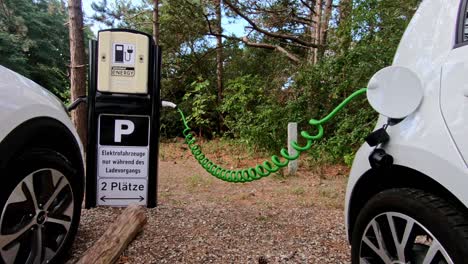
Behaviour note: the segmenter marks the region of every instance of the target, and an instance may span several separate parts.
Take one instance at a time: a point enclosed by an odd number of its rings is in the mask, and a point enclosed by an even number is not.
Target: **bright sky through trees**
[[[244,27],[248,25],[249,24],[245,21],[241,19],[234,19],[236,20],[230,19],[228,20],[224,19],[223,22],[223,30],[225,30],[226,35],[230,35],[231,33],[239,37],[243,36],[244,34]],[[83,0],[82,3],[83,4],[83,8],[86,18],[90,17],[94,14],[94,10],[91,8],[91,4],[100,0]],[[91,28],[94,33],[98,33],[96,32],[101,29],[105,29],[106,27],[105,25],[101,25],[97,22],[93,21],[93,25]],[[135,0],[137,1],[133,1],[133,3],[137,4],[141,2],[140,0]],[[110,0],[109,3],[111,2]]]

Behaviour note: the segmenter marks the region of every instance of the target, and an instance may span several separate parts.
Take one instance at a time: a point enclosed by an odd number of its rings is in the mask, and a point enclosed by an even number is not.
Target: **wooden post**
[[[146,215],[144,209],[140,206],[133,204],[131,204],[124,210],[114,223],[113,222],[105,232],[94,245],[86,251],[81,259],[76,264],[110,264],[115,262],[128,245],[142,229],[147,221]]]
[[[288,151],[289,155],[296,155],[297,151],[293,148],[291,143],[294,141],[298,142],[297,141],[297,123],[292,122],[288,123]],[[291,175],[295,175],[297,171],[298,165],[298,164],[297,160],[293,160],[289,162],[288,167],[288,174]]]

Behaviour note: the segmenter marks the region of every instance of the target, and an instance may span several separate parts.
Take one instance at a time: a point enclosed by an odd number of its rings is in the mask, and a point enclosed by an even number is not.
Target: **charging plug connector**
[[[165,101],[161,101],[161,106],[164,107],[176,108],[177,106],[177,105],[171,102]]]

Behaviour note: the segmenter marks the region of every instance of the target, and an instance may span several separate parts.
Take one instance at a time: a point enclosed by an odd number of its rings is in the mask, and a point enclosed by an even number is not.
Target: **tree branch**
[[[311,13],[315,14],[315,8],[314,10],[315,2],[314,0],[313,5],[310,5],[306,2],[308,1],[300,0],[301,3],[309,9]]]
[[[287,56],[291,61],[297,64],[301,62],[301,60],[296,56],[289,52],[281,46],[268,44],[264,43],[260,43],[250,42],[246,36],[242,38],[240,38],[232,36],[228,36],[226,35],[213,32],[209,19],[207,14],[203,14],[207,23],[209,31],[209,35],[216,36],[220,36],[226,39],[236,40],[237,41],[242,42],[248,46],[253,47],[275,50],[280,52]]]
[[[126,18],[128,20],[132,20],[141,15],[143,15],[143,14],[152,12],[152,10],[145,10],[147,9],[143,10],[132,15]]]
[[[210,54],[217,50],[217,48],[209,50],[206,52],[201,56],[197,58],[196,58],[195,62],[192,63],[182,71],[177,74],[180,75],[174,78],[178,79],[182,79],[188,71],[190,71],[193,66],[199,64],[199,62]]]
[[[243,13],[235,6],[228,0],[224,0],[224,3],[229,6],[230,9],[249,23],[252,28],[258,32],[259,32],[267,36],[280,39],[285,39],[300,44],[304,46],[318,48],[319,45],[306,41],[303,40],[296,36],[278,33],[276,33],[270,32],[260,27],[252,20],[246,15]]]
[[[309,25],[314,24],[317,22],[310,19],[298,16],[295,16],[290,18],[291,22],[297,22],[295,23],[305,24],[311,26]]]
[[[298,57],[289,52],[281,46],[268,44],[264,43],[257,43],[248,41],[247,37],[244,37],[240,40],[248,46],[261,48],[274,50],[278,51],[282,53],[295,63],[299,64],[301,61]]]

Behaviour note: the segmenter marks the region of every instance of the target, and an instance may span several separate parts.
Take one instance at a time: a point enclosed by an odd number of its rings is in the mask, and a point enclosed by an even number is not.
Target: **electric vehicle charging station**
[[[431,1],[423,3],[400,44],[392,66],[382,69],[372,77],[367,87],[354,92],[325,117],[319,120],[312,119],[308,122],[318,133],[301,132],[305,145],[292,144],[299,154],[311,148],[313,142],[323,136],[323,126],[353,98],[366,93],[368,102],[380,114],[375,131],[366,138],[368,144],[362,146],[356,155],[348,182],[345,210],[347,232],[351,245],[353,263],[370,263],[379,258],[386,263],[409,263],[415,259],[427,263],[443,259],[447,263],[463,263],[467,259],[467,228],[466,161],[463,156],[467,142],[460,139],[466,131],[466,104],[462,96],[467,96],[465,67],[468,53],[466,33],[467,0],[463,0],[460,5],[447,5],[445,1]],[[89,118],[87,208],[99,205],[112,205],[123,206],[135,200],[150,207],[156,206],[157,150],[149,148],[156,145],[159,117],[159,91],[160,50],[148,41],[148,54],[144,53],[146,40],[134,37],[140,32],[117,30],[107,30],[116,35],[103,34],[91,46],[90,92],[88,96]],[[208,173],[227,182],[250,182],[267,176],[286,166],[290,160],[298,159],[298,155],[291,155],[284,149],[268,161],[253,167],[237,170],[224,169],[207,158],[197,144],[183,113],[175,104],[163,101],[161,105],[178,109],[185,127],[183,134],[193,156]],[[124,155],[139,157],[120,161],[107,156]],[[398,252],[388,252],[382,245],[388,242]],[[383,233],[389,240],[374,235]],[[145,62],[146,55],[156,59]],[[400,241],[397,234],[404,234],[404,240]],[[143,177],[128,176],[137,172]],[[117,163],[125,164],[121,167],[111,165]],[[123,170],[125,175],[114,174]],[[123,31],[129,35],[115,34]],[[412,238],[424,238],[423,242]],[[140,198],[126,194],[137,194]],[[387,228],[380,229],[380,223]]]
[[[161,51],[159,47],[155,45],[151,36],[138,31],[119,29],[109,29],[98,32],[98,40],[90,40],[90,74],[87,100],[88,104],[88,135],[86,164],[87,170],[85,208],[91,208],[97,206],[125,206],[131,203],[135,203],[149,207],[155,207],[157,203],[157,189],[160,105],[160,77]]]

